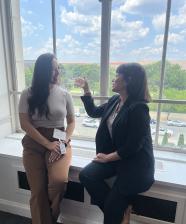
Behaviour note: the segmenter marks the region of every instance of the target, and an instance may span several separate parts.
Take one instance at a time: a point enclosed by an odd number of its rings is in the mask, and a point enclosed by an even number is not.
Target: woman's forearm
[[[45,147],[47,147],[47,146],[50,142],[49,140],[42,135],[40,133],[32,124],[28,122],[24,122],[23,126],[22,124],[21,127],[33,140],[34,140]]]
[[[114,153],[107,154],[107,157],[109,162],[114,161],[121,160],[121,158],[118,154],[117,152],[112,152]]]
[[[75,127],[75,121],[73,121],[67,124],[66,133],[66,142],[68,142],[72,135]]]

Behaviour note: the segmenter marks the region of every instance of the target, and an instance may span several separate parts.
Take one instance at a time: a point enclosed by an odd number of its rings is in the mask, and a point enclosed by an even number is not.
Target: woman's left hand
[[[108,154],[100,153],[99,152],[93,160],[94,161],[102,163],[106,163],[109,162],[109,158]]]
[[[60,159],[62,155],[61,152],[52,151],[50,154],[49,159],[49,163],[52,163]]]

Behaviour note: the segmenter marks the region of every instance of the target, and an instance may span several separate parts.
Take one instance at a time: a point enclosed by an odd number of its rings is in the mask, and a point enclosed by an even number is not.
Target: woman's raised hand
[[[86,92],[90,92],[89,86],[87,80],[84,78],[76,78],[75,81],[74,85],[81,88]]]

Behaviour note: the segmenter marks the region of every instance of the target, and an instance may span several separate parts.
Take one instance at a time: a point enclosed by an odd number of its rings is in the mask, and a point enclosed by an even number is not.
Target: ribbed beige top
[[[30,118],[32,123],[34,127],[42,127],[51,128],[64,127],[64,122],[66,117],[69,116],[74,116],[74,110],[72,98],[70,94],[65,90],[58,85],[54,85],[50,90],[50,93],[48,99],[48,105],[50,113],[49,115],[49,119],[46,118],[46,116],[41,116],[43,117],[38,116],[38,112],[36,110],[36,113]],[[19,103],[19,113],[28,113],[28,98],[30,95],[30,88],[27,88],[22,92]]]

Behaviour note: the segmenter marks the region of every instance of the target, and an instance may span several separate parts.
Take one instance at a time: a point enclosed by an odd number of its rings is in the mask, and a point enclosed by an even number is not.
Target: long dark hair
[[[52,54],[50,53],[46,53],[39,56],[36,61],[35,64],[32,82],[31,89],[31,94],[29,98],[28,97],[29,111],[29,115],[31,116],[36,113],[36,108],[38,111],[38,115],[40,116],[45,115],[47,118],[49,114],[49,109],[47,104],[47,100],[49,95],[49,90],[50,92],[49,86],[51,82],[52,76],[52,60],[56,57]]]
[[[132,99],[133,100],[140,100],[144,101],[149,102],[151,99],[148,88],[146,73],[144,67],[137,63],[128,63],[124,64],[121,64],[116,70],[117,73],[123,76],[127,86],[126,85],[128,97]]]

